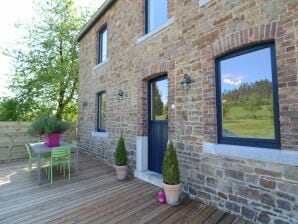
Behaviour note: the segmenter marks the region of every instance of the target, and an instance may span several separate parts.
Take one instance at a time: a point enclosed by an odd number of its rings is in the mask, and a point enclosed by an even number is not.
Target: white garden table
[[[75,163],[76,175],[79,175],[79,150],[76,144],[71,144],[66,142],[60,141],[60,145],[56,147],[48,147],[44,142],[32,143],[29,144],[30,147],[36,155],[37,157],[37,182],[40,186],[41,182],[41,162],[42,154],[45,153],[50,153],[53,148],[62,147],[67,147],[72,149],[75,150]]]

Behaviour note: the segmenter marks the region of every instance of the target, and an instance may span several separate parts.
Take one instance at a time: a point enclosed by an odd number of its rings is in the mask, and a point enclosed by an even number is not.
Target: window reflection
[[[240,55],[220,61],[222,112],[222,133],[223,137],[237,137],[252,138],[275,139],[273,99],[271,54],[270,47]]]
[[[167,0],[147,0],[147,5],[148,3],[147,10],[147,24],[148,28],[147,32],[149,32],[153,30],[159,26],[166,22],[167,18]]]
[[[163,80],[151,83],[151,119],[154,120],[168,120],[168,80],[166,79]]]

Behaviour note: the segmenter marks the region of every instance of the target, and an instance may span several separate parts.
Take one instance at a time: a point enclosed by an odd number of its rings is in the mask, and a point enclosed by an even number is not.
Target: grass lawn
[[[232,133],[236,136],[241,137],[264,138],[274,139],[274,124],[272,119],[270,116],[270,111],[268,111],[264,105],[261,110],[256,113],[258,119],[251,119],[247,110],[240,106],[234,106],[230,108],[230,109],[227,115],[224,119],[224,127],[227,131]]]

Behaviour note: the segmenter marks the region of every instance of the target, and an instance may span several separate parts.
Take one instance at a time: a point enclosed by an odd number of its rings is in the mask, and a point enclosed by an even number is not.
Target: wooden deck
[[[175,207],[157,203],[156,196],[160,188],[136,179],[130,179],[125,181],[121,181],[116,180],[113,169],[106,165],[85,158],[81,158],[80,165],[80,176],[72,176],[70,181],[61,177],[55,177],[52,185],[48,183],[44,176],[44,183],[40,187],[36,183],[36,175],[34,171],[30,174],[27,171],[27,165],[25,161],[4,164],[0,164],[0,223],[93,223],[119,223],[123,224],[140,223],[174,223],[219,224],[244,224],[249,223],[217,209],[199,203],[185,198],[180,205]]]

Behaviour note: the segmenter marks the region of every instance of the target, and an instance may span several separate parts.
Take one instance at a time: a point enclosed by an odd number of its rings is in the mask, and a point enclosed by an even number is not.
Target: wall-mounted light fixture
[[[184,77],[182,81],[180,82],[182,89],[187,90],[190,88],[191,78],[188,74],[184,74]]]
[[[87,101],[83,101],[83,102],[82,106],[83,104],[83,108],[87,107],[88,104]]]
[[[122,100],[124,97],[124,92],[120,89],[119,88],[116,95],[118,100]]]

